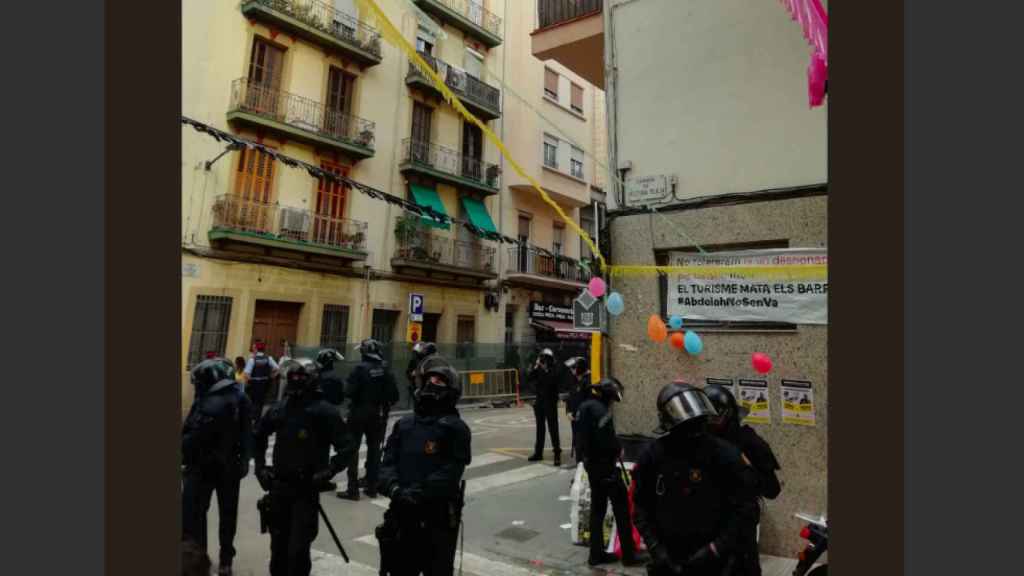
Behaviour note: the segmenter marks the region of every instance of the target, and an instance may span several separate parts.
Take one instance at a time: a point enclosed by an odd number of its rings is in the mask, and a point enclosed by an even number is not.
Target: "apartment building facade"
[[[808,107],[807,69],[811,48],[781,2],[733,0],[536,0],[538,27],[531,35],[534,56],[556,61],[605,90],[608,99],[609,217],[610,249],[603,252],[613,264],[640,265],[669,264],[670,254],[700,250],[708,252],[777,248],[827,248],[827,106]],[[650,435],[657,422],[655,398],[660,387],[679,378],[701,386],[711,379],[736,383],[743,379],[766,383],[769,401],[769,422],[752,424],[772,445],[781,463],[782,495],[763,509],[760,533],[762,552],[790,557],[801,546],[795,512],[824,513],[827,508],[828,416],[827,325],[800,325],[775,322],[683,322],[703,337],[704,351],[696,358],[647,338],[647,321],[650,314],[667,315],[667,279],[655,274],[612,279],[612,288],[622,294],[628,310],[610,324],[611,338],[622,346],[609,347],[609,369],[631,390],[615,411],[620,433]],[[793,425],[782,420],[782,379],[810,382],[814,397],[813,426]],[[626,201],[631,181],[642,178],[665,182],[665,193],[648,202]],[[751,367],[750,354],[764,351],[776,361],[774,371],[762,377]]]
[[[503,162],[496,147],[446,102],[400,50],[382,39],[373,20],[355,0],[246,0],[241,2],[189,0],[183,3],[182,114],[276,149],[282,153],[507,236],[517,236],[520,216],[530,215],[523,248],[485,241],[459,226],[441,226],[356,191],[281,164],[259,152],[232,150],[186,127],[182,132],[182,391],[186,406],[191,397],[187,370],[210,351],[230,357],[246,355],[255,339],[263,339],[274,357],[330,346],[351,352],[352,344],[370,336],[406,349],[410,294],[423,296],[422,339],[463,346],[452,350],[467,367],[490,368],[504,361],[503,344],[536,338],[527,321],[531,302],[562,302],[588,278],[574,234],[557,230],[552,213]],[[503,92],[503,84],[541,105],[544,65],[529,54],[529,34],[535,23],[530,4],[503,0],[377,0],[380,7],[474,114],[509,144],[518,160],[540,179],[572,218],[580,219],[594,181],[593,165],[562,143],[545,171],[544,131],[533,113]],[[592,124],[595,89],[561,69],[566,107],[560,121],[576,143],[591,147],[597,130]],[[543,326],[540,337],[573,337],[563,326]]]

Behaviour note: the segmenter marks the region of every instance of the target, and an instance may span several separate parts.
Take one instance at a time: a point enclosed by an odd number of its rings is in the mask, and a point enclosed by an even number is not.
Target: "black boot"
[[[535,453],[529,457],[527,461],[533,462],[540,461],[543,459],[543,455],[539,453]]]
[[[560,452],[556,452],[554,455],[553,465],[556,467],[560,467],[561,465],[561,461]]]
[[[614,554],[606,552],[602,552],[601,555],[596,557],[592,553],[588,559],[588,565],[593,566],[597,566],[597,565],[614,563],[618,562],[618,557]]]
[[[643,565],[651,561],[651,557],[644,552],[636,552],[628,553],[624,552],[621,562],[625,566],[630,567]]]
[[[337,497],[341,499],[345,499],[354,501],[358,501],[360,498],[358,487],[350,485],[345,492],[336,492]]]

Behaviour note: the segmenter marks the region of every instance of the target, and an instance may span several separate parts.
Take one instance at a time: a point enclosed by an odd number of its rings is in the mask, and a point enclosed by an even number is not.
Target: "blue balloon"
[[[669,327],[674,330],[678,330],[682,328],[683,323],[683,319],[677,315],[672,315],[669,322]]]
[[[687,331],[684,337],[684,346],[687,352],[691,355],[699,355],[703,348],[703,344],[701,339],[695,332]]]
[[[617,292],[613,292],[607,297],[606,305],[608,312],[614,316],[620,315],[624,310],[624,302],[622,296]]]

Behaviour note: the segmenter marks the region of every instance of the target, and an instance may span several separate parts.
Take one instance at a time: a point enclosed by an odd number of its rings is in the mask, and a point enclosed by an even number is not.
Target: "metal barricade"
[[[463,392],[462,402],[489,402],[494,406],[509,406],[513,404],[521,405],[518,370],[514,369],[460,371]]]

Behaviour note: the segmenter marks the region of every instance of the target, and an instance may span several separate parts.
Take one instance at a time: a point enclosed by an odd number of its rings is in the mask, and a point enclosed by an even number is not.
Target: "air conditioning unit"
[[[310,216],[309,212],[304,210],[291,208],[281,208],[281,217],[280,236],[298,240],[304,240],[308,234],[310,227]]]

